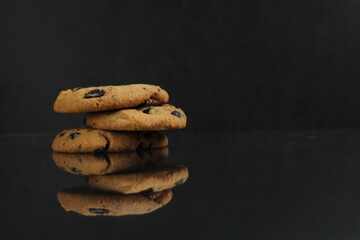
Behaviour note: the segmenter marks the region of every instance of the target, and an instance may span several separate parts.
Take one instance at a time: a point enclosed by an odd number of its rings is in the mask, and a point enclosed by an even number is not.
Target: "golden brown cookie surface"
[[[99,176],[89,176],[88,183],[90,188],[102,191],[117,192],[125,194],[129,194],[136,193],[149,190],[156,192],[172,188],[183,183],[187,180],[189,175],[186,167],[179,165],[168,165],[159,167],[157,166],[152,169],[129,173],[109,175]]]
[[[58,153],[54,152],[52,155],[53,160],[57,166],[64,171],[72,174],[81,175],[102,175],[122,172],[146,169],[155,165],[167,157],[168,153],[168,148],[160,148],[156,149],[148,150],[140,152],[136,152],[106,153]]]
[[[130,131],[146,131],[167,130],[184,128],[186,126],[187,118],[183,110],[180,109],[168,104],[158,106],[142,107],[134,109],[125,109],[113,111],[109,111],[98,113],[88,113],[85,120],[88,127],[107,130]]]
[[[92,190],[86,187],[78,187],[61,190],[58,192],[57,197],[59,202],[65,211],[73,211],[85,216],[114,216],[133,215],[146,214],[162,207],[170,201],[172,197],[172,191],[170,190],[154,193],[142,193],[129,195],[105,193],[100,193]]]
[[[53,151],[59,152],[76,153],[103,152],[111,152],[134,151],[138,149],[160,148],[168,146],[168,140],[166,136],[157,132],[130,132],[108,131],[104,131],[96,129],[84,128],[74,129],[65,130],[58,134],[53,141],[52,147]]]
[[[148,104],[155,104],[166,103],[169,99],[169,94],[158,86],[145,84],[130,84],[132,85],[109,86],[105,86],[69,89],[61,91],[56,99],[53,107],[55,112],[62,113],[96,112],[101,111],[134,107],[138,106],[145,103]]]

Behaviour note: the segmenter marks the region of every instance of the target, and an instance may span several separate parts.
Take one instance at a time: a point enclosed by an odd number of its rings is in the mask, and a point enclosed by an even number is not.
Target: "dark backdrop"
[[[60,90],[75,87],[113,84],[150,83],[160,85],[170,93],[172,103],[184,109],[189,117],[188,130],[207,130],[269,128],[360,127],[359,63],[360,57],[360,1],[315,0],[309,1],[258,1],[254,0],[226,1],[167,1],[88,1],[56,1],[0,1],[1,30],[0,47],[0,88],[1,132],[51,132],[82,125],[82,114],[60,115],[52,112],[52,104]]]

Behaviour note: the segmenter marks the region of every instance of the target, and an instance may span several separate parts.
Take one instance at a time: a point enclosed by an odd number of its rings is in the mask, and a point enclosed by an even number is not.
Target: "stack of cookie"
[[[60,113],[79,113],[86,112],[85,127],[76,129],[64,130],[55,137],[52,145],[54,162],[60,168],[69,173],[88,176],[88,186],[62,190],[58,192],[58,199],[63,208],[67,211],[74,211],[87,216],[101,215],[116,216],[131,214],[144,214],[155,210],[163,206],[171,200],[172,194],[171,188],[185,182],[188,177],[188,170],[185,166],[159,164],[168,154],[168,137],[156,131],[185,128],[186,124],[186,114],[180,109],[168,104],[169,94],[158,86],[142,84],[131,85],[78,88],[61,91],[54,104],[54,111]]]

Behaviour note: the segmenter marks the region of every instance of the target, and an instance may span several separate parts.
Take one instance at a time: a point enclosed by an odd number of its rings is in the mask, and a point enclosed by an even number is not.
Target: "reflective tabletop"
[[[162,161],[171,164],[180,164],[188,168],[189,178],[185,183],[174,188],[171,201],[162,207],[147,214],[112,217],[108,216],[84,216],[74,212],[64,211],[57,198],[58,190],[87,185],[87,177],[68,173],[58,168],[52,158],[51,142],[57,133],[44,133],[4,134],[0,135],[0,147],[2,154],[2,165],[0,172],[2,219],[2,239],[14,239],[26,237],[32,239],[103,239],[107,238],[130,239],[356,239],[360,237],[360,129],[333,130],[282,131],[278,130],[223,132],[204,132],[176,131],[163,133],[169,137],[168,157]]]

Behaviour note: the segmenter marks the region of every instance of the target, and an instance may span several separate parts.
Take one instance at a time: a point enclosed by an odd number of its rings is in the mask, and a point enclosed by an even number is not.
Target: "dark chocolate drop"
[[[81,173],[81,170],[78,169],[74,167],[71,167],[70,170],[75,173]]]
[[[90,208],[87,210],[91,213],[100,214],[100,215],[107,214],[110,212],[108,209],[98,208]]]
[[[151,109],[152,108],[148,108],[144,110],[143,109],[143,113],[149,114],[149,112]]]
[[[154,193],[150,187],[149,189],[142,192],[141,193],[142,195],[152,200],[154,200],[156,197]]]
[[[105,91],[103,90],[97,89],[93,89],[95,90],[92,90],[86,93],[84,97],[85,98],[94,98],[103,97],[101,96],[105,95]]]
[[[185,181],[185,179],[181,179],[175,183],[175,187],[176,186],[183,184]]]
[[[181,118],[182,117],[180,112],[176,111],[172,111],[174,112],[171,112],[171,114],[179,118]]]
[[[110,142],[106,136],[101,134],[100,134],[106,141],[106,145],[102,148],[95,150],[94,153],[98,153],[105,152],[108,150],[110,143]]]
[[[68,137],[68,138],[73,140],[75,138],[79,135],[81,134],[78,132],[77,132],[70,134]]]
[[[59,137],[61,137],[66,133],[64,132],[63,132],[59,134]]]

